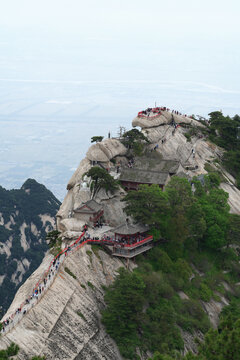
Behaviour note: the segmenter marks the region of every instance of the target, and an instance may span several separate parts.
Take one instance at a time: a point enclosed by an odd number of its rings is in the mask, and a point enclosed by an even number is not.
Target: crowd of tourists
[[[157,116],[161,115],[162,111],[167,111],[171,110],[166,108],[167,107],[160,107],[150,108],[150,107],[145,110],[143,110],[138,113],[138,117],[149,117],[152,113],[153,115],[151,116]]]
[[[140,235],[131,237],[127,236],[123,236],[120,238],[116,238],[115,241],[115,245],[119,245],[119,246],[123,247],[127,245],[133,245],[138,243],[146,238],[146,236],[145,236]]]
[[[140,236],[136,238],[130,238],[124,237],[115,239],[114,237],[105,234],[100,238],[96,236],[92,237],[88,231],[88,225],[85,224],[83,227],[83,231],[80,237],[70,245],[60,252],[51,262],[49,266],[48,270],[46,270],[40,281],[36,284],[33,290],[31,295],[15,310],[15,312],[3,320],[1,333],[5,334],[20,321],[23,316],[35,305],[46,292],[46,291],[51,285],[55,277],[58,272],[61,265],[70,252],[80,247],[86,243],[97,241],[97,242],[101,243],[102,241],[109,245],[122,247],[131,245],[140,241],[144,239],[144,237]],[[99,227],[103,226],[99,222]]]
[[[62,251],[52,260],[48,269],[44,274],[40,281],[36,284],[31,295],[27,298],[25,300],[15,311],[15,312],[5,319],[2,323],[2,328],[1,332],[4,334],[21,319],[23,315],[24,315],[35,305],[51,284],[55,276],[58,271],[60,266],[64,261],[68,254],[79,245],[83,243],[87,239],[85,238],[90,238],[90,234],[86,232],[86,226],[83,232],[79,238],[70,245],[68,246]]]
[[[163,111],[167,111],[169,112],[171,111],[173,115],[174,114],[181,116],[192,118],[192,116],[189,116],[180,112],[176,110],[172,110],[172,112],[170,109],[164,106],[160,107],[156,107],[152,108],[150,107],[145,110],[138,112],[138,117],[155,117],[161,115]]]

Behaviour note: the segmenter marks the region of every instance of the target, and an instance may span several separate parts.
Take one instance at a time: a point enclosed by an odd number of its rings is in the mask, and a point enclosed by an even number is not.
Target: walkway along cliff
[[[222,149],[210,143],[202,130],[205,125],[191,118],[165,108],[147,110],[145,114],[141,113],[133,120],[133,126],[142,127],[142,133],[150,140],[143,157],[136,156],[130,161],[127,149],[119,139],[106,139],[91,146],[67,185],[68,192],[57,215],[57,222],[64,245],[61,251],[55,258],[48,253],[40,266],[18,291],[12,304],[2,320],[8,320],[0,340],[0,348],[4,348],[13,341],[20,345],[19,359],[25,359],[35,355],[45,355],[47,359],[121,359],[117,346],[105,331],[100,321],[100,312],[104,305],[104,287],[112,283],[119,267],[128,265],[131,270],[135,266],[131,259],[139,253],[152,248],[152,237],[147,235],[147,229],[133,228],[123,210],[124,205],[121,201],[129,188],[137,188],[140,183],[155,183],[164,189],[171,176],[179,175],[189,178],[195,175],[207,174],[205,165],[222,156]],[[101,189],[92,200],[90,188],[91,180],[84,175],[91,167],[96,165],[105,168],[115,179],[119,179],[124,187],[111,194]],[[235,180],[225,170],[223,174],[222,188],[229,192],[229,202],[233,213],[240,213],[240,192],[235,186]],[[210,304],[207,310],[215,321],[222,307],[228,303],[223,297],[218,304]],[[195,346],[192,338],[188,334],[184,337],[188,350]],[[108,252],[90,248],[93,243],[107,247]],[[194,129],[194,135],[187,141],[188,129]],[[88,222],[89,230],[82,232],[83,227]],[[211,164],[218,169],[218,163]]]

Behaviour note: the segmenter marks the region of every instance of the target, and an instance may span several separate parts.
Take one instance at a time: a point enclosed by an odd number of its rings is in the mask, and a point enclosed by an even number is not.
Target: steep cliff
[[[151,157],[156,152],[160,158],[168,160],[177,160],[181,162],[183,170],[188,177],[196,176],[207,173],[207,166],[210,164],[212,168],[218,171],[222,174],[222,182],[221,187],[229,193],[229,203],[231,207],[231,211],[240,214],[240,192],[235,185],[235,179],[222,168],[219,164],[224,153],[223,149],[208,141],[208,134],[206,126],[200,122],[185,116],[174,114],[168,111],[162,111],[161,115],[153,119],[149,118],[134,118],[131,125],[141,127],[145,136],[149,139],[150,143],[147,147],[147,157]],[[122,144],[119,139],[107,139],[102,142],[91,146],[87,152],[86,157],[80,162],[79,166],[68,183],[67,187],[68,192],[63,202],[57,215],[59,228],[63,232],[68,232],[79,233],[83,223],[75,221],[71,214],[74,209],[91,198],[89,183],[89,179],[83,176],[91,167],[92,165],[97,163],[106,168],[110,169],[110,173],[117,179],[119,175],[116,171],[116,162],[120,162],[124,167],[128,163],[127,150]],[[113,195],[107,194],[102,191],[98,194],[96,200],[104,205],[107,222],[114,226],[121,224],[127,218],[123,212],[123,204],[119,201],[126,193],[121,189]],[[142,168],[141,164],[137,166]]]
[[[4,348],[13,341],[20,345],[19,359],[27,359],[31,356],[38,355],[45,355],[47,359],[106,359],[111,360],[122,359],[113,340],[105,332],[100,321],[100,311],[104,305],[103,297],[104,293],[104,286],[108,286],[112,281],[117,269],[125,263],[110,256],[101,250],[92,252],[91,247],[87,245],[68,257],[59,272],[51,287],[37,305],[29,311],[10,333],[0,338],[0,348]],[[48,265],[52,257],[48,254],[40,266],[19,290],[5,318],[15,310],[23,299],[27,298],[33,287]],[[72,276],[64,270],[68,268],[71,272]]]
[[[207,173],[210,164],[211,169],[217,171],[221,174],[222,183],[221,186],[229,195],[229,204],[233,213],[240,214],[240,190],[235,186],[236,180],[220,165],[224,150],[216,145],[208,141],[208,132],[206,126],[202,123],[193,119],[184,116],[173,114],[167,111],[163,111],[159,119],[152,120],[149,118],[142,119],[137,117],[133,121],[132,125],[141,127],[144,134],[150,141],[152,145],[149,146],[153,149],[157,144],[156,152],[164,159],[179,160],[183,166],[186,174],[191,177]]]
[[[117,176],[116,172],[113,168],[114,164],[110,161],[114,158],[120,156],[124,157],[127,152],[127,150],[119,140],[115,139],[107,139],[99,143],[92,145],[87,152],[86,157],[80,162],[79,166],[68,183],[67,187],[68,192],[63,202],[57,215],[58,227],[64,234],[66,231],[66,236],[70,236],[70,233],[75,234],[80,233],[84,222],[76,221],[72,215],[74,210],[78,208],[83,202],[86,202],[91,199],[91,194],[89,185],[91,180],[83,176],[94,164],[99,164],[104,167],[110,169],[110,175]],[[124,196],[125,192],[121,187],[119,190],[113,194],[107,193],[104,190],[97,193],[96,200],[104,205],[105,221],[111,225],[116,226],[122,223],[126,217],[123,211],[123,205],[119,200]]]
[[[104,286],[108,285],[113,281],[119,267],[125,266],[125,263],[101,250],[97,251],[87,245],[69,256],[58,273],[52,285],[42,298],[23,318],[12,331],[0,338],[0,347],[6,347],[12,340],[20,345],[19,359],[26,359],[30,356],[37,355],[45,355],[47,359],[121,359],[117,346],[105,331],[100,321],[100,312],[104,307]],[[181,161],[182,173],[189,178],[207,173],[208,167],[220,173],[222,181],[221,187],[229,193],[229,202],[232,212],[240,214],[240,192],[235,186],[235,179],[224,170],[220,164],[223,153],[222,149],[208,141],[207,129],[203,124],[190,118],[165,111],[157,118],[133,119],[133,126],[139,126],[150,142],[146,147],[145,159],[157,154],[160,159]],[[110,173],[117,179],[119,175],[117,169],[116,162],[124,166],[129,162],[128,151],[119,139],[107,139],[102,142],[91,146],[67,185],[68,192],[57,214],[58,227],[66,244],[81,233],[84,222],[73,216],[74,212],[77,208],[91,199],[90,180],[84,174],[95,164],[108,169]],[[106,230],[125,222],[126,216],[123,211],[123,204],[120,200],[124,197],[125,191],[121,188],[113,194],[101,190],[94,199],[103,206],[106,225],[110,225]],[[32,275],[19,290],[10,308],[4,318],[8,317],[32,292],[36,282],[42,275],[51,260],[51,255],[48,254],[41,265]],[[209,315],[212,325],[216,326],[221,309],[226,305],[227,301],[224,296],[219,296],[218,301],[203,302],[204,311]],[[192,333],[181,331],[185,344],[185,350],[196,350],[193,337],[197,335],[201,338],[202,334]],[[99,236],[99,232],[91,229],[90,233],[94,236]],[[141,167],[138,162],[142,160],[136,159],[136,164]],[[130,260],[128,266],[134,267]]]

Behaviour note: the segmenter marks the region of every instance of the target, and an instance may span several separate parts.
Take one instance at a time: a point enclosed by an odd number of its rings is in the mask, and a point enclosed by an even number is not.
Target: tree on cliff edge
[[[93,166],[89,171],[84,174],[85,177],[85,175],[91,178],[91,182],[90,189],[94,199],[94,197],[101,188],[105,189],[106,193],[110,192],[112,193],[118,189],[118,184],[116,180],[104,169],[101,168],[97,166]]]

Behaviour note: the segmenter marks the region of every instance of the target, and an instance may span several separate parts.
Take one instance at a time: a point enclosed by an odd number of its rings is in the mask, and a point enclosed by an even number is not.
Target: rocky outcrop
[[[208,141],[205,134],[201,131],[206,127],[201,123],[191,118],[166,111],[162,111],[161,115],[153,118],[149,117],[137,117],[132,121],[133,126],[141,126],[143,134],[150,140],[149,151],[155,150],[162,159],[180,161],[187,176],[192,177],[207,173],[205,167],[207,162],[212,164],[213,160],[221,160],[223,153],[222,149]],[[118,139],[107,139],[99,143],[92,145],[87,152],[85,160],[83,159],[67,185],[68,192],[57,215],[59,228],[62,232],[73,231],[80,231],[83,224],[76,221],[73,217],[73,211],[83,203],[88,201],[91,197],[89,179],[83,179],[83,175],[90,169],[93,163],[103,164],[107,168],[113,167],[112,159],[121,159],[121,163],[126,165],[127,161],[124,157],[127,150]],[[104,205],[104,211],[106,215],[106,220],[114,226],[123,222],[126,217],[122,210],[122,206],[120,201],[124,194],[123,189],[112,196],[103,192],[98,193],[96,201]],[[220,186],[229,193],[229,203],[231,207],[231,211],[238,213],[239,191],[234,185],[230,175],[223,171],[223,176],[225,180]],[[172,122],[180,125],[176,129]],[[190,131],[194,131],[190,138],[188,135]],[[116,173],[112,175],[116,177]]]
[[[113,158],[118,155],[125,155],[127,151],[125,147],[119,140],[115,139],[106,139],[101,142],[95,144],[90,147],[86,154],[86,158],[91,161],[106,162],[110,161]]]
[[[193,119],[189,117],[182,115],[178,115],[174,113],[172,113],[168,111],[163,111],[162,110],[161,115],[152,117],[151,116],[147,117],[148,116],[142,117],[136,117],[132,122],[133,127],[139,126],[140,127],[144,129],[147,128],[151,128],[169,124],[173,121],[177,124],[184,124],[201,127],[205,127],[200,122]]]
[[[127,150],[123,144],[117,139],[105,139],[104,141],[92,145],[87,152],[86,157],[80,162],[79,166],[68,183],[67,187],[68,192],[61,206],[57,215],[58,227],[60,231],[64,233],[71,231],[80,232],[82,228],[83,223],[73,218],[73,211],[81,205],[91,199],[90,184],[90,179],[83,176],[91,167],[93,163],[97,163],[103,166],[110,168],[113,166],[111,159],[124,156],[126,154]],[[120,201],[125,193],[123,189],[119,188],[120,189],[113,194],[100,190],[95,199],[95,200],[103,205],[105,216],[105,221],[113,226],[115,226],[125,221],[126,216],[123,212],[123,207]],[[117,174],[110,173],[114,176]]]
[[[189,127],[180,126],[176,128],[172,125],[169,119],[172,115],[169,112],[165,111],[161,117],[165,116],[165,121],[159,126],[152,126],[151,120],[146,120],[142,127],[142,131],[144,134],[150,141],[152,145],[152,149],[157,146],[156,152],[157,152],[161,155],[163,159],[178,160],[186,167],[186,173],[190,176],[201,174],[206,174],[207,172],[204,167],[206,162],[215,159],[221,158],[223,151],[218,147],[208,142],[201,132],[201,128],[205,126],[195,120],[183,116],[173,115],[175,123],[179,123],[187,125]],[[186,136],[190,129],[195,129],[195,135],[191,136],[190,142]],[[141,122],[137,122],[135,118],[133,121],[133,125],[141,126]]]
[[[160,154],[163,159],[174,160],[179,160],[184,167],[186,175],[190,177],[197,176],[203,174],[207,174],[206,164],[210,164],[211,167],[222,174],[223,181],[220,186],[224,190],[229,194],[229,203],[232,213],[240,214],[240,192],[235,185],[235,179],[223,168],[217,163],[221,161],[224,151],[224,150],[207,140],[205,133],[200,132],[206,127],[200,122],[184,116],[173,114],[167,111],[163,111],[162,115],[151,120],[151,118],[136,118],[132,121],[133,126],[140,126],[144,135],[148,138],[151,143],[150,148]],[[172,116],[175,123],[181,125],[175,129],[172,125]],[[186,136],[190,130],[194,130],[194,134],[190,138]]]
[[[213,327],[214,328],[216,329],[218,325],[219,320],[219,316],[223,308],[224,307],[228,305],[229,305],[229,303],[225,298],[224,296],[219,296],[220,294],[218,294],[218,298],[219,297],[220,301],[215,301],[217,300],[212,299],[208,302],[202,302],[202,304],[203,308],[208,315],[208,316]]]
[[[20,345],[19,359],[24,360],[37,355],[45,355],[47,359],[85,359],[96,359],[115,360],[122,359],[115,343],[105,331],[100,321],[100,313],[104,306],[104,292],[103,287],[111,284],[118,268],[124,265],[122,261],[111,257],[101,250],[95,253],[91,250],[91,246],[86,246],[68,256],[63,266],[59,271],[51,287],[35,307],[30,310],[10,333],[0,338],[0,348],[5,348],[13,341]],[[51,256],[48,254],[41,266],[26,282],[19,290],[6,317],[31,293],[33,287],[49,263]],[[64,270],[67,267],[77,279],[75,279]]]
[[[113,281],[118,269],[125,264],[120,260],[110,256],[102,250],[96,251],[89,246],[85,246],[69,256],[58,273],[51,287],[46,292],[37,305],[28,312],[12,331],[0,339],[0,348],[5,348],[13,341],[20,345],[19,359],[24,360],[35,355],[46,356],[47,359],[95,359],[116,360],[121,359],[117,346],[105,331],[100,321],[101,311],[104,307],[104,286],[108,286]],[[146,153],[146,157],[154,151],[158,153],[158,159],[177,160],[181,162],[184,171],[188,178],[197,175],[206,174],[206,164],[213,166],[216,170],[221,171],[223,177],[222,188],[229,193],[229,202],[232,212],[240,213],[240,192],[235,186],[235,180],[212,160],[220,160],[223,154],[223,150],[215,145],[210,143],[202,132],[204,125],[190,118],[165,111],[160,115],[154,118],[135,118],[132,126],[140,126],[144,134],[150,142]],[[91,146],[67,185],[68,192],[57,214],[58,228],[62,233],[62,238],[67,241],[74,239],[80,234],[84,222],[73,216],[74,211],[91,199],[90,180],[84,175],[94,163],[109,168],[112,175],[117,178],[118,174],[114,170],[112,158],[126,166],[128,162],[126,155],[127,149],[116,139],[107,139]],[[103,206],[105,221],[114,227],[125,222],[126,216],[123,211],[124,204],[120,201],[125,195],[124,190],[120,189],[113,194],[100,190],[94,199]],[[18,291],[6,317],[13,312],[32,292],[34,286],[48,266],[52,256],[48,254],[41,265]],[[208,315],[213,326],[216,328],[220,311],[227,303],[226,299],[222,297],[218,303],[212,299],[209,303],[202,303],[204,309]],[[185,353],[190,350],[196,352],[195,335],[202,340],[203,335],[199,332],[192,334],[181,330],[185,345]],[[10,254],[14,239],[10,237],[0,249],[0,253],[4,250],[5,254]],[[14,215],[6,222],[0,212],[0,225],[4,225],[7,229],[13,225],[15,221]],[[22,247],[26,249],[28,245],[24,236],[26,225],[22,222],[20,230]],[[50,220],[46,214],[42,213],[38,216],[44,226],[49,226]],[[37,227],[33,221],[28,225],[35,236],[39,234]],[[189,299],[185,293],[179,291],[179,296],[183,299]],[[27,196],[31,196],[31,190],[23,188]],[[17,263],[17,270],[22,271],[21,263]],[[94,232],[94,236],[100,236],[104,234],[99,232]],[[29,268],[29,263],[23,261],[22,265]],[[172,126],[172,120],[181,126]],[[0,283],[4,281],[4,276],[0,276]],[[110,227],[105,226],[105,230],[110,231]],[[194,134],[188,134],[194,128]],[[131,260],[128,266],[133,267]],[[12,280],[17,281],[13,275]],[[70,271],[66,272],[67,267]]]
[[[231,210],[229,211],[232,213],[239,214],[240,216],[240,191],[231,183],[227,182],[219,184],[221,185],[219,186],[230,195],[229,196],[228,202],[230,206]]]

